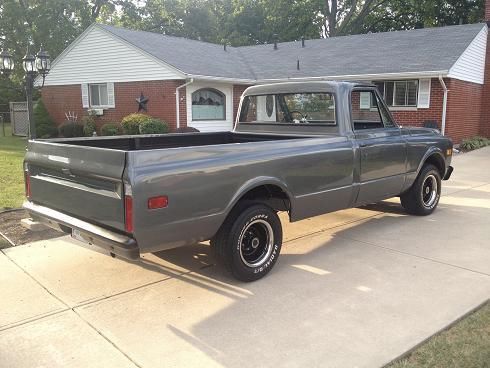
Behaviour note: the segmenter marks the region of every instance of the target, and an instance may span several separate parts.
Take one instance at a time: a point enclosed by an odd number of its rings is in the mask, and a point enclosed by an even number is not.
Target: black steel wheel
[[[441,190],[441,176],[438,170],[435,166],[429,164],[424,166],[411,188],[400,196],[402,205],[408,213],[415,215],[423,216],[431,214],[435,209],[439,203]]]
[[[225,266],[239,281],[255,281],[265,276],[275,264],[279,256],[282,243],[282,230],[281,223],[275,211],[262,203],[252,202],[241,202],[233,209],[216,235],[211,241],[217,260]]]

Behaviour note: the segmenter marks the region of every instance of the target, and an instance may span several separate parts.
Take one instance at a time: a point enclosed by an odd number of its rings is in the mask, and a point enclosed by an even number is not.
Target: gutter
[[[194,79],[192,77],[189,81],[184,84],[177,87],[176,90],[175,95],[176,93],[176,127],[177,129],[180,128],[180,89],[189,85],[193,83],[194,81]]]
[[[448,94],[449,91],[446,85],[442,76],[443,75],[439,75],[439,81],[442,87],[444,92],[443,103],[442,119],[441,128],[441,133],[444,137],[445,134],[446,122],[447,106]]]

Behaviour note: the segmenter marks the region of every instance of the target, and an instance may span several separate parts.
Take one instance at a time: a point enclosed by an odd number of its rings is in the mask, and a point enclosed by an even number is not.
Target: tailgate
[[[101,224],[124,231],[124,199],[122,178],[125,166],[126,155],[125,151],[40,141],[30,141],[25,160],[30,176],[30,201],[96,224]]]

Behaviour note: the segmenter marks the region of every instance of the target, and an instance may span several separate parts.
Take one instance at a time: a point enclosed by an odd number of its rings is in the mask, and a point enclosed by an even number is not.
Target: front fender
[[[441,163],[443,167],[443,171],[442,176],[444,176],[444,174],[446,166],[446,162],[443,151],[438,147],[430,147],[426,153],[425,153],[420,162],[417,169],[416,176],[418,176],[422,168],[427,161],[431,156],[436,155],[437,159]]]

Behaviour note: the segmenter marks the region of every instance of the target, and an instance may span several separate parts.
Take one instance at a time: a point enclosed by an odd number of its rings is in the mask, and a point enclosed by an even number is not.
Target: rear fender
[[[274,177],[261,176],[250,180],[246,182],[238,189],[236,193],[231,200],[225,210],[226,216],[229,214],[234,207],[246,194],[252,190],[261,186],[268,185],[273,185],[279,187],[286,194],[289,199],[291,206],[290,210],[294,205],[294,197],[288,188],[283,182],[278,179]]]

